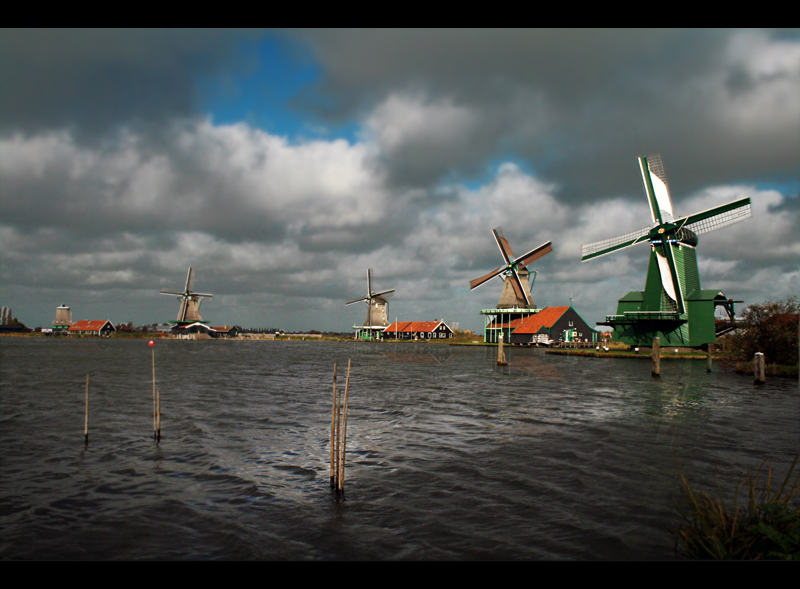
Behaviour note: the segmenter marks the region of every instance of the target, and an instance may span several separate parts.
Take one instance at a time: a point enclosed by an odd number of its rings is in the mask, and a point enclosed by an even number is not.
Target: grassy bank
[[[800,367],[796,365],[765,364],[765,376],[777,376],[797,379],[800,375]],[[735,361],[735,372],[742,374],[754,375],[754,361],[748,361],[750,362],[739,361]]]
[[[650,360],[652,356],[650,350],[644,351],[637,353],[621,349],[609,349],[609,351],[599,351],[592,349],[586,349],[574,348],[572,349],[548,349],[545,354],[570,355],[574,355],[590,357],[609,358],[632,358]],[[686,359],[705,360],[707,357],[704,352],[680,352],[676,354],[668,351],[662,348],[661,355],[661,359]],[[719,356],[712,356],[712,360],[716,360]]]

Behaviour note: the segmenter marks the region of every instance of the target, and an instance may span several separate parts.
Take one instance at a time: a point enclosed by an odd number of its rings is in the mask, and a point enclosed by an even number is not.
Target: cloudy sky
[[[159,289],[182,288],[188,267],[195,267],[195,290],[215,294],[201,306],[201,316],[213,324],[347,331],[365,319],[366,304],[344,306],[345,301],[366,294],[367,269],[372,267],[376,289],[396,288],[388,314],[406,321],[444,318],[468,329],[483,329],[479,309],[495,307],[503,286],[498,278],[471,292],[468,281],[498,267],[502,259],[490,231],[500,225],[518,255],[552,239],[553,252],[535,263],[534,300],[539,307],[570,304],[592,325],[615,311],[617,298],[644,287],[649,250],[644,244],[582,264],[579,245],[641,228],[651,222],[636,156],[661,153],[677,215],[689,214],[745,196],[753,198],[753,218],[700,237],[698,252],[702,284],[752,304],[800,293],[800,30],[789,30],[21,30],[0,31],[0,302],[30,327],[51,325],[58,304],[71,305],[74,319],[107,319],[142,324],[175,319],[179,304]]]

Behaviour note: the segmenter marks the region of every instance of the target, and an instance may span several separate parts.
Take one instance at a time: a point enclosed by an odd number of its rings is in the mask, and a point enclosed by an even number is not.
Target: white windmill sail
[[[648,156],[639,160],[645,159],[647,163],[647,168],[640,166],[646,188],[648,185],[648,177],[653,190],[655,199],[663,221],[668,222],[674,220],[674,215],[669,194],[663,165],[659,154]],[[651,209],[651,216],[654,224],[659,222],[658,216],[653,208],[652,200],[649,198]]]
[[[657,259],[658,262],[661,280],[663,287],[668,297],[677,303],[677,294],[673,282],[669,264],[665,256],[663,255],[656,249]]]

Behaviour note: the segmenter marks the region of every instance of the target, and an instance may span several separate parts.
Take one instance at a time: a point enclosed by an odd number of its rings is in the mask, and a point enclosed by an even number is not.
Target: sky
[[[58,305],[70,305],[74,319],[106,319],[138,325],[175,320],[180,303],[159,290],[183,288],[188,267],[195,268],[194,290],[215,295],[201,304],[200,314],[213,325],[347,332],[366,318],[366,304],[344,305],[366,294],[369,267],[377,290],[396,289],[387,311],[391,319],[456,321],[461,329],[483,330],[482,309],[495,308],[504,285],[499,277],[470,292],[469,281],[502,265],[491,230],[501,226],[516,255],[552,240],[553,252],[534,263],[533,301],[540,307],[571,304],[590,325],[603,320],[627,292],[644,288],[649,252],[645,243],[582,264],[580,245],[633,231],[652,223],[636,157],[661,153],[676,215],[686,215],[748,196],[752,199],[752,219],[700,236],[697,250],[702,286],[748,304],[787,299],[800,289],[800,29],[369,30],[4,29],[0,33],[0,300],[28,327],[51,326]]]

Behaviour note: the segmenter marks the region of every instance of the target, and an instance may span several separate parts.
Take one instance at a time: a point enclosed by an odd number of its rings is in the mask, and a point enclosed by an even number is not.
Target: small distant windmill
[[[698,242],[697,234],[706,233],[745,220],[751,216],[751,198],[744,198],[688,216],[675,218],[669,195],[664,168],[659,154],[638,158],[652,219],[653,225],[621,236],[582,245],[582,262],[644,242],[649,242],[651,251],[650,260],[644,291],[629,293],[619,301],[617,315],[607,316],[605,322],[597,324],[614,326],[614,338],[630,345],[650,345],[654,337],[662,337],[662,342],[689,347],[703,347],[716,341],[714,317],[716,306],[722,306],[733,319],[735,301],[726,298],[720,290],[701,290],[695,247]]]
[[[176,296],[181,303],[180,309],[176,321],[171,323],[186,324],[203,321],[199,313],[199,306],[204,298],[212,298],[213,294],[197,293],[191,290],[193,279],[193,268],[190,267],[187,274],[186,284],[183,292],[162,289],[160,294]]]
[[[518,258],[514,258],[513,252],[503,233],[502,226],[493,230],[493,234],[502,255],[505,265],[477,279],[470,281],[471,291],[497,276],[504,275],[504,288],[497,309],[510,308],[535,308],[530,295],[530,288],[528,284],[528,277],[529,273],[526,266],[552,251],[551,241],[547,242]]]
[[[355,299],[347,302],[345,306],[364,301],[368,306],[367,317],[363,327],[360,331],[361,339],[372,339],[374,330],[382,331],[384,328],[389,326],[387,306],[388,308],[388,299],[395,293],[394,289],[378,292],[373,291],[371,274],[373,269],[368,269],[368,293],[366,297]]]

